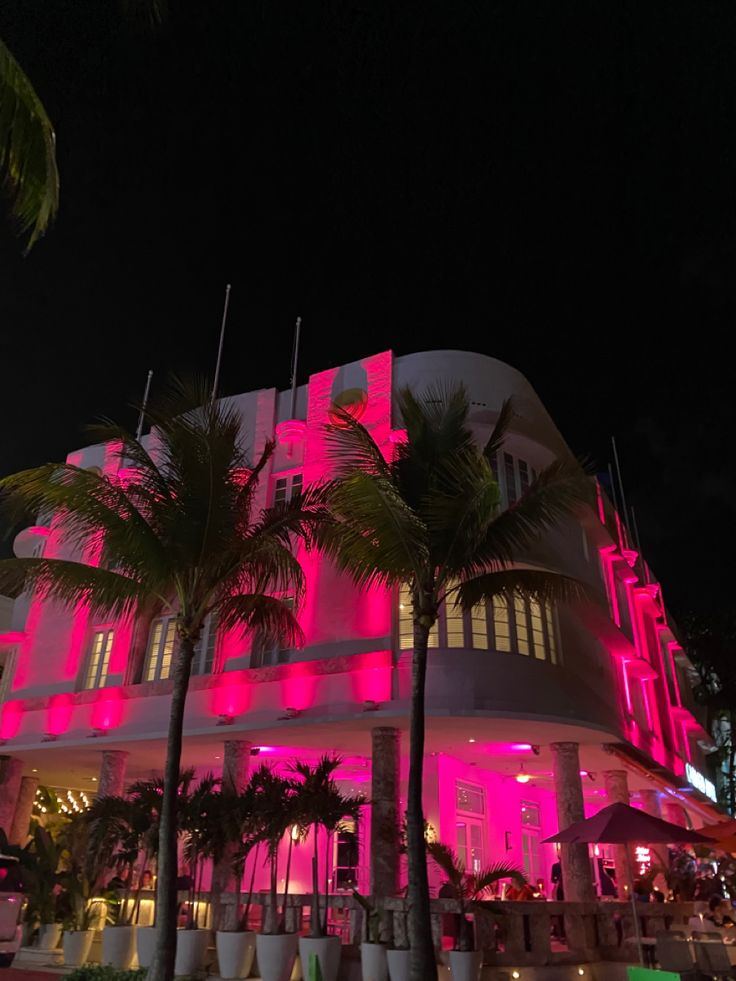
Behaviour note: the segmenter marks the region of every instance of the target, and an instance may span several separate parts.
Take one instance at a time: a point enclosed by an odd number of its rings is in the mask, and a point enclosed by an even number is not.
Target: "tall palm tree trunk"
[[[408,902],[408,928],[410,948],[410,981],[426,981],[436,975],[436,962],[432,937],[422,795],[425,730],[425,711],[424,702],[429,626],[415,619],[414,626],[414,649],[413,653],[410,728],[410,751],[407,816]]]
[[[317,824],[313,824],[314,846],[314,850],[312,860],[312,888],[311,919],[311,934],[314,938],[322,936],[320,907],[319,884],[318,853],[318,836],[319,828]]]
[[[174,975],[177,938],[177,800],[180,770],[184,713],[194,648],[194,638],[183,636],[173,666],[173,688],[169,723],[159,835],[158,870],[156,896],[156,912],[157,942],[155,955],[147,976],[147,981],[171,981]]]

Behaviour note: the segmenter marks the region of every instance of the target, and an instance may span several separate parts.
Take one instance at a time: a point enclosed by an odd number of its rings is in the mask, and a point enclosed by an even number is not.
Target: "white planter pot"
[[[60,923],[40,924],[37,944],[38,948],[46,950],[54,949],[58,946],[61,939],[62,931],[62,926]]]
[[[390,981],[408,981],[409,977],[410,955],[410,950],[387,950],[386,954]]]
[[[150,927],[144,927],[138,926],[136,934],[136,943],[139,966],[146,969],[150,967],[152,963],[156,947],[156,928],[152,926]]]
[[[199,972],[203,969],[210,939],[210,931],[203,929],[179,929],[177,933],[177,946],[174,972],[175,976],[190,976]]]
[[[320,938],[299,937],[299,952],[302,968],[302,973],[305,978],[309,978],[310,955],[315,954],[320,964],[323,981],[336,981],[339,969],[342,944],[340,938],[335,936],[328,936]]]
[[[257,934],[256,939],[257,960],[262,981],[290,981],[296,957],[298,944],[298,938],[296,934],[287,934],[275,935]]]
[[[136,955],[136,925],[120,925],[118,926],[107,926],[102,933],[102,948],[101,963],[122,970],[127,970],[132,968]]]
[[[483,959],[483,951],[475,951],[465,952],[453,950],[449,952],[450,968],[453,981],[480,981]]]
[[[223,979],[243,979],[249,976],[254,960],[256,945],[256,934],[252,931],[217,931],[216,936],[216,945],[219,970],[219,976]]]
[[[365,942],[361,944],[361,959],[362,981],[388,981],[388,966],[385,946],[382,944]]]
[[[79,967],[87,963],[94,936],[94,930],[87,930],[85,931],[76,931],[64,932],[63,937],[63,944],[64,962],[65,966]]]

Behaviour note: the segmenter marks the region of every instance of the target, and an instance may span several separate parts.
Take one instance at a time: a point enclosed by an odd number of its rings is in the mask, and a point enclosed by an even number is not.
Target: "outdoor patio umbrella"
[[[687,829],[655,817],[645,812],[622,803],[614,803],[603,808],[593,817],[577,822],[547,839],[544,843],[634,844],[638,843],[711,843],[714,839],[699,832]],[[632,882],[630,880],[629,888],[633,911],[636,941],[640,962],[642,958],[640,930]]]
[[[716,846],[718,849],[729,853],[736,852],[736,820],[730,819],[698,829],[700,833],[715,840]]]

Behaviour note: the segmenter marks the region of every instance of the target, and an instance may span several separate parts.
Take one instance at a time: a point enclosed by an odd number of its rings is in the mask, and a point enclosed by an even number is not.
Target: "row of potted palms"
[[[178,791],[178,834],[188,873],[187,901],[182,906],[182,928],[177,932],[176,975],[192,975],[203,967],[214,927],[221,977],[244,978],[250,973],[256,949],[263,981],[282,981],[291,975],[298,952],[305,964],[316,957],[325,981],[334,981],[339,967],[341,938],[328,935],[329,844],[347,818],[358,822],[364,797],[343,795],[335,777],[341,758],[324,756],[314,766],[297,760],[282,773],[264,764],[257,768],[241,793],[228,792],[211,772],[196,779],[194,770],[182,771]],[[94,801],[89,809],[63,823],[55,838],[45,828],[37,827],[29,851],[37,855],[44,875],[34,893],[42,904],[34,915],[45,928],[42,942],[50,947],[59,942],[53,923],[63,924],[65,963],[75,965],[87,961],[97,926],[107,923],[102,939],[102,963],[129,969],[136,957],[143,968],[151,965],[155,948],[155,926],[139,926],[144,874],[158,854],[162,791],[161,779],[134,783],[124,797],[109,796]],[[301,937],[289,930],[289,893],[293,847],[306,842],[312,832],[312,894],[309,936]],[[204,900],[205,872],[226,860],[233,876],[235,916],[226,924],[220,906]],[[268,868],[269,884],[260,933],[248,930],[256,875],[262,859]],[[242,882],[247,870],[249,883],[243,903]],[[111,874],[116,888],[108,888]],[[279,884],[284,861],[282,890]]]

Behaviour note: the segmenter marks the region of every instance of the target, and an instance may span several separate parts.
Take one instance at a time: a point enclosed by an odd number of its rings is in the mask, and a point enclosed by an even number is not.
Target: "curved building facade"
[[[430,832],[457,849],[469,865],[514,860],[548,890],[556,852],[541,841],[570,817],[569,799],[579,800],[588,815],[610,800],[624,799],[678,823],[698,826],[713,819],[712,788],[704,776],[709,739],[696,718],[686,658],[669,624],[661,586],[638,555],[610,501],[599,491],[597,507],[565,522],[522,559],[526,565],[562,571],[585,582],[598,601],[576,607],[497,602],[465,614],[445,608],[432,634],[428,668],[425,808]],[[358,590],[317,555],[305,553],[306,599],[298,614],[307,641],[302,651],[271,649],[257,637],[222,633],[210,622],[200,643],[187,706],[184,763],[203,769],[230,769],[240,781],[254,756],[279,764],[337,751],[344,760],[338,775],[345,788],[368,796],[358,850],[336,843],[330,855],[335,890],[357,880],[361,889],[394,890],[402,873],[387,846],[405,795],[411,630],[404,594],[381,588]],[[33,596],[17,601],[13,627],[0,636],[6,667],[0,732],[5,805],[0,823],[23,825],[21,782],[38,780],[63,791],[118,792],[127,782],[162,770],[169,705],[173,622],[160,616],[144,622],[95,622],[84,609],[64,610]],[[279,444],[259,490],[262,505],[284,499],[325,475],[330,467],[323,432],[334,404],[350,405],[389,456],[403,435],[393,396],[404,385],[420,391],[440,381],[463,381],[472,402],[471,422],[480,441],[490,433],[504,399],[513,398],[516,418],[495,466],[505,504],[514,505],[541,469],[570,450],[529,382],[512,367],[478,353],[435,351],[397,357],[388,351],[315,374],[298,390],[293,414],[291,392],[263,389],[234,397],[257,454],[269,438]],[[65,555],[54,520],[23,531],[16,541],[17,554]],[[118,465],[112,449],[97,445],[71,453],[69,460],[114,474]],[[295,861],[296,889],[309,887],[307,848]]]

